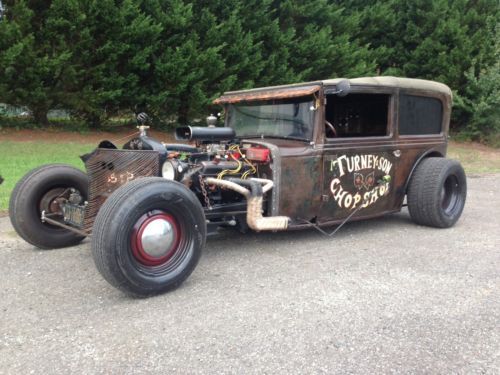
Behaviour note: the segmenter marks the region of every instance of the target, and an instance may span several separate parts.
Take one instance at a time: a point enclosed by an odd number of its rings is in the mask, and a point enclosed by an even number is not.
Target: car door
[[[322,187],[322,203],[317,220],[319,224],[340,222],[350,215],[354,218],[366,218],[398,210],[397,197],[404,193],[401,189],[398,173],[401,152],[398,148],[394,133],[396,98],[395,89],[375,87],[367,88],[352,87],[350,93],[343,97],[328,94],[329,88],[325,87],[325,132],[322,163],[323,172]]]

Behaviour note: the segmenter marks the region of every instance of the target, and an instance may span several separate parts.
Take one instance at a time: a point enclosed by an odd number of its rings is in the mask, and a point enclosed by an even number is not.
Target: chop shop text
[[[357,208],[361,205],[364,208],[373,204],[389,193],[390,182],[377,182],[376,180],[384,175],[390,176],[393,165],[391,161],[382,156],[371,154],[363,154],[365,155],[340,156],[335,160],[330,161],[330,172],[337,171],[330,183],[330,191],[337,204],[340,208],[352,210]],[[382,176],[377,175],[382,174]]]

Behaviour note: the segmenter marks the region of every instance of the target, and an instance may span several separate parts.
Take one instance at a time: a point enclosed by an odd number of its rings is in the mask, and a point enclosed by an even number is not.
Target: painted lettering
[[[369,155],[361,155],[361,169],[364,169],[368,168],[368,163]]]
[[[380,181],[384,174],[390,176],[393,168],[393,163],[384,156],[373,154],[358,154],[354,155],[341,155],[335,160],[330,161],[329,169],[334,175],[329,187],[334,200],[339,207],[343,209],[353,210],[359,207],[365,208],[375,203],[381,198],[388,195],[390,187],[390,183],[384,183]]]
[[[356,171],[360,170],[361,168],[359,163],[360,159],[359,155],[355,155],[354,158],[354,163],[355,167],[354,167]]]

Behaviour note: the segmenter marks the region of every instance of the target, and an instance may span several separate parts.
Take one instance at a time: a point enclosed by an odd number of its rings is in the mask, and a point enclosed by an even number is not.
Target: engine
[[[186,146],[191,148],[187,149],[185,144],[167,144],[168,155],[161,168],[161,175],[165,178],[175,180],[184,184],[198,195],[202,203],[209,209],[213,209],[218,206],[222,206],[226,209],[232,204],[244,202],[244,197],[236,191],[212,184],[208,184],[204,181],[208,178],[220,180],[231,178],[242,180],[259,177],[263,175],[268,176],[271,157],[269,149],[249,143],[242,143],[235,139],[234,129],[228,128],[203,127],[185,127],[176,128],[176,139],[194,142],[196,146]]]

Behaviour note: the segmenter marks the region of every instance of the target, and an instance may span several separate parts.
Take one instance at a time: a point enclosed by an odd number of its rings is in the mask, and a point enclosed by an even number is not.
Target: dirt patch
[[[473,177],[474,174],[495,173],[500,173],[500,149],[490,147],[477,143],[470,142],[464,143],[454,142],[450,142],[449,145],[447,157],[458,160],[462,163],[469,177]]]
[[[121,145],[120,141],[123,141],[135,134],[138,134],[137,129],[129,128],[122,129],[124,130],[110,132],[100,131],[93,131],[82,133],[49,129],[44,130],[40,129],[25,129],[21,130],[9,129],[3,129],[0,133],[0,141],[29,142],[37,141],[42,142],[50,142],[65,143],[69,142],[88,143],[98,142],[102,140],[109,140],[114,141]],[[163,142],[170,143],[175,142],[175,138],[171,132],[164,132],[156,130],[150,130],[147,134]]]
[[[500,156],[500,149],[494,148],[480,143],[474,142],[462,142],[450,141],[449,144],[452,147],[464,147],[470,150],[471,151],[477,151],[483,153],[499,156]]]

